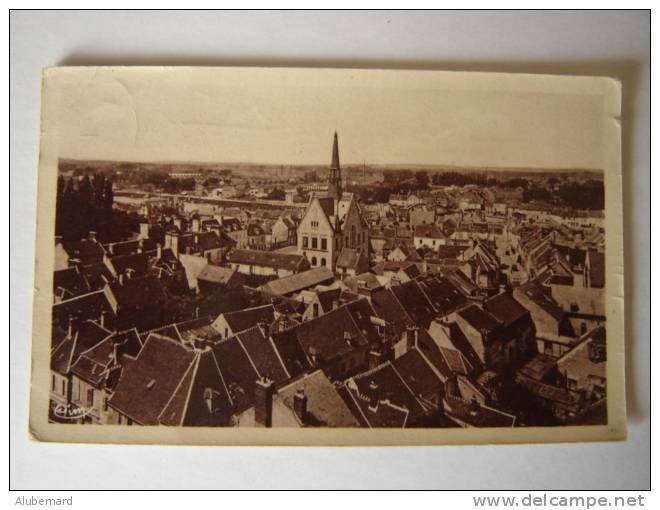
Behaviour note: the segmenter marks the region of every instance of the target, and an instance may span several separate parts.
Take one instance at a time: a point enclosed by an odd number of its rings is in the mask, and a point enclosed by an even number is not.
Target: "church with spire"
[[[306,257],[312,267],[327,267],[341,276],[361,273],[369,269],[369,233],[367,224],[356,196],[343,190],[339,152],[338,135],[334,133],[331,161],[327,181],[327,194],[322,196],[312,195],[298,228],[298,252]]]

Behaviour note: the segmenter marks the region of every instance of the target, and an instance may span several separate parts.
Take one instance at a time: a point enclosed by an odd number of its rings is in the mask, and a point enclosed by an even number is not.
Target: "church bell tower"
[[[332,197],[336,200],[340,199],[342,195],[342,189],[341,172],[339,159],[338,142],[337,134],[335,131],[333,144],[331,165],[329,170],[328,179],[328,196]]]

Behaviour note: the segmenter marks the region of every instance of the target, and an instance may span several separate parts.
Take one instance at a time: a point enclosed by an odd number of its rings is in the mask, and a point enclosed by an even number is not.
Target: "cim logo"
[[[81,407],[75,404],[58,404],[55,408],[53,412],[55,416],[61,419],[68,420],[74,420],[81,419],[91,413],[91,409],[87,408]]]

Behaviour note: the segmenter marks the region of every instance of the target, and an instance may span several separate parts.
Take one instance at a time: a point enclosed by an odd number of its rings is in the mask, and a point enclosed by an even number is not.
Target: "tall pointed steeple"
[[[328,177],[328,195],[338,200],[341,198],[342,192],[341,171],[339,159],[338,140],[337,134],[335,131],[334,135],[331,166],[330,167]]]

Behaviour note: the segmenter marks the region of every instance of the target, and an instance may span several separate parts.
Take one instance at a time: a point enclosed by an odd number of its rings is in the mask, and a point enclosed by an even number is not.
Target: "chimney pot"
[[[293,404],[294,408],[294,412],[296,416],[302,424],[305,424],[307,413],[307,406],[308,400],[303,388],[299,388],[296,392],[294,396],[294,400]]]
[[[266,377],[258,378],[255,384],[255,425],[268,428],[272,427],[272,413],[273,397],[275,389],[275,383]]]

